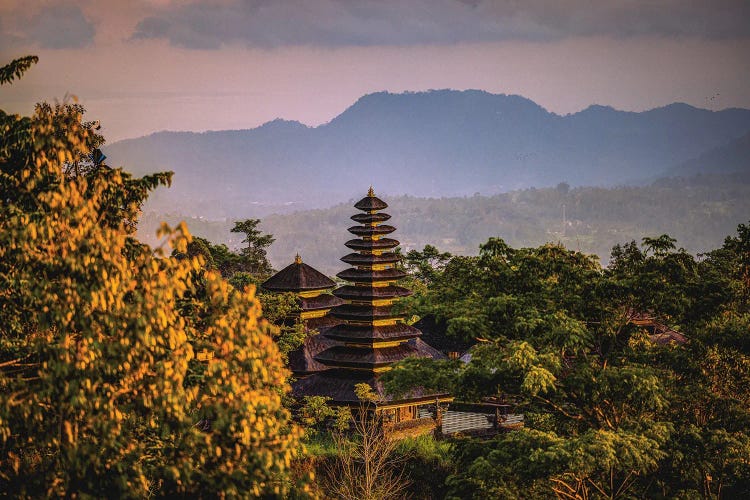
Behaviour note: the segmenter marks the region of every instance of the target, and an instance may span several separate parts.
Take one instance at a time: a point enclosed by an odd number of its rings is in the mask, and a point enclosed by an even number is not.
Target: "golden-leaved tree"
[[[0,112],[0,418],[0,492],[21,497],[56,496],[134,497],[183,495],[214,496],[283,496],[289,488],[289,464],[299,449],[299,433],[282,403],[287,373],[253,291],[236,292],[215,272],[204,273],[205,299],[201,302],[200,325],[180,308],[180,301],[195,288],[194,272],[202,266],[201,257],[179,260],[140,244],[129,236],[140,205],[151,188],[168,181],[169,176],[135,179],[120,170],[97,165],[85,176],[66,175],[66,165],[87,158],[97,138],[90,125],[82,123],[78,107],[63,105],[56,108],[41,105],[31,118]],[[191,238],[185,227],[163,228],[169,245],[183,250]],[[24,58],[0,69],[0,83],[7,83],[36,61]],[[196,352],[206,350],[214,355],[208,363],[196,360]]]

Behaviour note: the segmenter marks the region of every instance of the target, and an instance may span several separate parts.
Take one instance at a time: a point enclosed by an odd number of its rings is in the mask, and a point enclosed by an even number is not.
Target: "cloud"
[[[238,43],[249,46],[268,48],[293,45],[304,45],[328,47],[351,46],[437,44],[513,40],[549,41],[578,36],[634,37],[638,36],[693,37],[709,39],[750,38],[750,3],[745,0],[661,0],[624,0],[610,1],[588,0],[507,0],[289,0],[285,1],[259,0],[214,0],[164,5],[137,24],[132,39],[164,39],[177,46],[199,49],[216,49],[225,44]]]
[[[92,43],[95,32],[94,24],[87,20],[80,8],[74,5],[56,5],[42,10],[31,18],[27,34],[28,38],[36,42],[43,48],[80,48]]]
[[[57,3],[59,4],[46,5],[32,13],[12,13],[3,19],[3,25],[0,29],[0,39],[5,47],[36,46],[43,48],[59,49],[82,48],[92,43],[96,32],[94,24],[85,17],[80,7],[71,3]]]

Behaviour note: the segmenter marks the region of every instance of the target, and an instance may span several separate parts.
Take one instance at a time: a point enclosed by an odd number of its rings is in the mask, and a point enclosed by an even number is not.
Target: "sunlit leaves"
[[[542,367],[534,366],[525,373],[521,387],[522,390],[532,396],[534,396],[540,393],[547,393],[554,389],[556,378],[551,372]]]
[[[129,237],[141,203],[151,189],[170,180],[167,173],[136,180],[123,171],[102,167],[74,176],[65,167],[86,155],[97,138],[75,107],[55,109],[41,105],[29,120],[0,114],[5,131],[0,144],[0,315],[0,443],[8,459],[0,460],[0,490],[11,496],[53,496],[136,497],[181,495],[282,496],[288,487],[285,477],[298,448],[299,433],[281,402],[288,374],[272,336],[276,331],[261,318],[260,303],[251,290],[237,292],[214,271],[202,274],[204,292],[199,323],[181,307],[185,297],[196,289],[195,277],[206,261],[198,254],[182,260],[166,256],[171,248],[184,252],[191,239],[186,227],[163,227],[164,248],[152,250]],[[195,359],[196,350],[213,354],[212,359],[202,363]]]

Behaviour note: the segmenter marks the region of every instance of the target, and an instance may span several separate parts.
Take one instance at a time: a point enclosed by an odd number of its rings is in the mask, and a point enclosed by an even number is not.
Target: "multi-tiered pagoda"
[[[294,262],[277,273],[264,282],[261,286],[265,290],[273,292],[291,292],[297,295],[298,312],[284,322],[290,327],[300,322],[307,330],[322,331],[341,322],[328,314],[331,309],[344,303],[342,299],[335,297],[329,293],[337,284],[322,273],[302,261],[301,257],[297,255]],[[290,369],[297,378],[306,376],[314,372],[326,369],[326,366],[315,360],[314,356],[318,353],[333,346],[336,342],[320,335],[309,335],[301,347],[292,351],[288,355]]]
[[[444,355],[419,339],[420,331],[404,322],[404,317],[392,309],[393,302],[412,293],[408,289],[395,285],[406,274],[395,266],[401,258],[393,250],[400,244],[397,240],[387,237],[396,228],[383,223],[390,219],[390,215],[381,212],[388,205],[375,196],[371,188],[367,196],[353,206],[363,212],[350,217],[361,225],[349,227],[348,231],[359,237],[345,242],[346,246],[355,251],[340,259],[352,267],[341,272],[336,276],[351,283],[332,291],[334,296],[346,302],[331,309],[330,315],[342,322],[325,330],[321,335],[336,343],[313,357],[328,368],[296,382],[293,389],[297,395],[317,395],[330,397],[335,405],[356,405],[360,403],[354,392],[355,384],[368,383],[378,397],[377,408],[389,412],[390,419],[396,422],[418,418],[418,406],[452,399],[448,395],[414,391],[403,399],[394,400],[384,390],[380,377],[393,363],[409,357],[423,357],[444,358]]]

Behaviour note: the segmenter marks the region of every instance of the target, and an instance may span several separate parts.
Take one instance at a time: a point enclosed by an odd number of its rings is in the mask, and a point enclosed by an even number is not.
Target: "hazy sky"
[[[100,119],[109,142],[161,130],[193,130],[251,128],[278,117],[315,125],[329,121],[365,93],[385,90],[396,92],[445,88],[486,90],[491,92],[524,95],[557,114],[575,112],[595,103],[627,110],[643,110],[679,101],[706,108],[750,107],[750,0],[512,0],[213,0],[191,1],[152,0],[106,1],[84,0],[56,1],[0,0],[0,64],[26,54],[39,54],[40,62],[19,83],[0,89],[0,108],[30,114],[34,102],[76,95],[88,110],[88,119]]]

